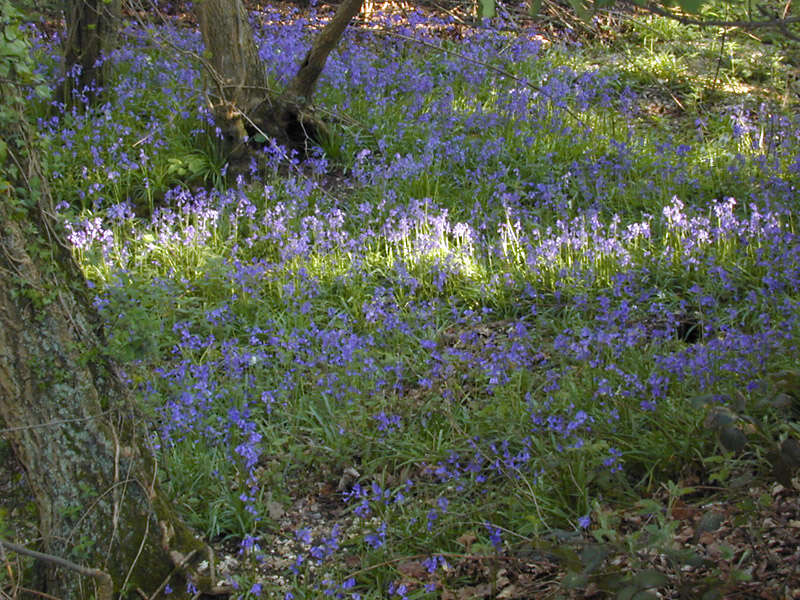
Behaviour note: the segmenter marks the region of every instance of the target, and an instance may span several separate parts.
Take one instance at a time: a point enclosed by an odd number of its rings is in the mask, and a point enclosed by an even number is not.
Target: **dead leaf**
[[[356,469],[352,467],[345,468],[341,477],[337,485],[337,491],[341,492],[349,489],[356,480],[360,477],[360,473]]]
[[[285,511],[280,503],[275,501],[268,501],[267,504],[267,508],[268,514],[270,519],[277,521],[281,519],[284,515]]]
[[[503,588],[501,592],[497,594],[496,598],[501,599],[512,599],[520,597],[518,594],[518,590],[516,586],[512,584]]]
[[[492,594],[492,587],[488,584],[480,584],[475,586],[468,586],[458,589],[457,600],[476,600],[490,597]]]
[[[472,544],[478,539],[474,532],[470,531],[463,534],[456,539],[457,543],[465,547],[466,551],[469,552]]]
[[[405,561],[407,562],[402,562],[397,565],[397,569],[403,576],[419,580],[425,579],[428,574],[428,570],[418,561]]]

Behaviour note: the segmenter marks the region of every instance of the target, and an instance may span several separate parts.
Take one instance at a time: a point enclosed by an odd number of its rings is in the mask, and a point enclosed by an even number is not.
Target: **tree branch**
[[[329,54],[337,44],[348,24],[360,11],[363,0],[344,0],[337,10],[334,16],[316,37],[310,49],[301,64],[297,74],[287,88],[286,95],[292,100],[304,105],[309,103],[316,83],[322,71]]]
[[[113,582],[111,576],[104,571],[97,569],[84,567],[66,559],[56,556],[32,550],[25,547],[0,538],[0,545],[11,551],[53,564],[76,572],[82,575],[94,578],[97,582],[97,587],[98,600],[111,600],[113,593]]]
[[[633,9],[642,8],[648,12],[674,20],[685,25],[693,25],[703,27],[730,27],[745,30],[770,29],[778,29],[787,38],[796,41],[800,41],[800,37],[788,30],[789,26],[800,22],[800,16],[766,18],[762,20],[715,20],[700,19],[683,15],[667,9],[658,4],[651,2],[642,7],[631,0],[621,0],[621,3]],[[766,12],[762,10],[762,14],[767,17]]]

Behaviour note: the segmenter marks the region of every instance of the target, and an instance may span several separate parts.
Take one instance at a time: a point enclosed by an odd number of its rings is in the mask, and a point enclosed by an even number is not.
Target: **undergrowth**
[[[157,40],[199,53],[200,35],[186,27],[131,28],[105,63],[113,77],[101,108],[71,110],[31,99],[48,152],[53,189],[106,327],[109,355],[121,364],[155,433],[162,481],[189,523],[212,540],[240,544],[246,567],[236,574],[243,597],[434,597],[465,584],[451,567],[463,556],[512,557],[529,548],[558,554],[569,572],[564,586],[596,585],[630,595],[666,584],[645,560],[627,574],[600,568],[618,554],[641,558],[642,549],[662,549],[678,564],[692,566],[697,558],[673,546],[667,503],[697,493],[685,480],[722,487],[741,473],[768,474],[781,459],[781,443],[799,437],[797,376],[800,249],[796,229],[800,147],[800,121],[773,96],[742,95],[755,80],[766,90],[786,75],[779,57],[743,37],[727,42],[730,55],[718,52],[719,40],[655,18],[632,21],[609,47],[545,41],[534,29],[473,29],[457,42],[442,36],[455,22],[413,12],[413,28],[373,15],[385,32],[351,31],[326,68],[316,102],[337,121],[330,138],[303,160],[267,143],[247,178],[227,178],[196,66]],[[346,512],[348,525],[317,538],[300,528],[291,565],[279,574],[263,563],[277,520],[269,513],[327,485]],[[305,50],[307,20],[264,13],[257,36],[273,81],[285,82]],[[42,73],[57,85],[59,40],[40,34],[36,46]],[[658,515],[646,534],[617,531],[620,513]],[[425,557],[422,572],[412,577],[396,569],[403,557]],[[759,49],[745,69],[737,59],[740,47]]]

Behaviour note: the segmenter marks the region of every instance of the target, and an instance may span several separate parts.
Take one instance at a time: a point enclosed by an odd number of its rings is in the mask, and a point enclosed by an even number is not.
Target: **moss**
[[[192,596],[185,593],[187,579],[183,572],[176,572],[167,552],[149,552],[139,557],[128,584],[127,597],[139,597],[135,592],[137,588],[143,590],[150,596],[164,581],[171,573],[170,584],[174,591],[170,598],[187,598]],[[195,550],[193,565],[205,558],[205,544],[194,535],[176,516],[174,511],[161,496],[157,495],[153,500],[153,508],[158,520],[170,523],[174,530],[174,536],[169,543],[169,549],[174,550],[185,556]],[[150,518],[149,530],[145,519],[134,520],[125,540],[120,540],[122,547],[126,549],[120,557],[122,564],[134,564],[140,541],[146,535],[157,539],[160,535],[160,527],[154,518]],[[193,583],[200,589],[206,589],[213,584],[205,578],[194,578]],[[115,582],[120,585],[125,576],[121,573],[115,576]]]

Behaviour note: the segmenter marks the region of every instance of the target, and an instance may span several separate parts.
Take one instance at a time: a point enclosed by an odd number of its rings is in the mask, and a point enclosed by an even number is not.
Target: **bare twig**
[[[46,427],[52,427],[60,425],[96,419],[118,410],[118,408],[113,408],[94,415],[69,419],[54,420],[43,423],[4,428],[0,428],[0,434]]]
[[[24,587],[19,587],[19,590],[23,592],[44,598],[48,600],[62,600],[62,599],[47,593],[32,589]]]
[[[180,563],[175,565],[172,570],[153,593],[148,600],[155,600],[173,577],[179,570],[184,568],[194,556],[197,552],[197,550],[192,550],[186,555]]]
[[[97,582],[97,594],[98,600],[111,600],[113,592],[113,581],[111,577],[107,572],[97,569],[85,567],[63,558],[29,549],[24,546],[0,538],[0,546],[3,546],[16,553],[21,554],[59,566],[76,572],[82,575],[94,578]]]
[[[653,14],[671,19],[685,25],[693,25],[703,27],[717,27],[734,28],[749,31],[760,29],[777,29],[788,39],[795,41],[800,41],[800,36],[789,31],[789,26],[800,23],[800,16],[785,16],[787,13],[786,9],[781,17],[770,17],[762,7],[760,11],[765,18],[761,20],[751,20],[737,19],[731,20],[707,19],[691,17],[666,9],[655,3],[649,3],[643,7],[638,6],[630,0],[619,0],[633,10],[642,8]]]
[[[0,557],[3,561],[6,567],[8,580],[9,580],[11,585],[12,593],[16,596],[15,588],[19,585],[17,581],[10,561],[5,551],[5,547],[0,543]]]

